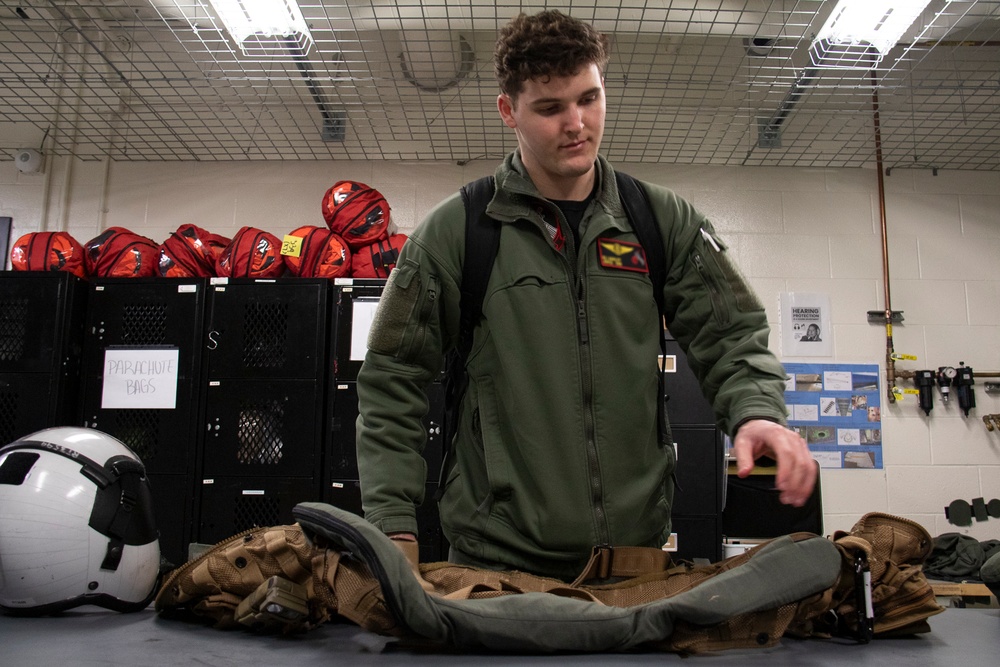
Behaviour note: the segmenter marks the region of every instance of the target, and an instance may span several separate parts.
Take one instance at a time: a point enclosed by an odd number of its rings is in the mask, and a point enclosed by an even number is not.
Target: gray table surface
[[[951,609],[930,619],[931,633],[900,639],[882,639],[863,646],[845,641],[783,639],[780,646],[768,649],[738,650],[689,658],[663,653],[541,655],[464,654],[455,652],[416,650],[399,646],[395,641],[368,633],[346,623],[327,624],[307,633],[289,637],[257,635],[239,630],[225,632],[201,625],[160,618],[150,609],[132,614],[120,614],[86,606],[55,617],[23,618],[0,614],[0,664],[14,666],[161,665],[200,664],[221,666],[333,664],[368,665],[546,665],[647,665],[686,661],[691,665],[712,664],[766,665],[770,667],[842,664],[915,667],[936,665],[971,667],[1000,665],[1000,609]]]

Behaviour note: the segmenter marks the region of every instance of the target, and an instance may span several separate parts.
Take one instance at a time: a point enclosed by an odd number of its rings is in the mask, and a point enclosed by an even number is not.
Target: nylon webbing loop
[[[572,582],[571,586],[578,586],[591,579],[606,579],[610,577],[634,577],[654,572],[663,572],[671,567],[670,555],[660,549],[645,547],[623,547],[595,546],[589,561],[577,578]]]

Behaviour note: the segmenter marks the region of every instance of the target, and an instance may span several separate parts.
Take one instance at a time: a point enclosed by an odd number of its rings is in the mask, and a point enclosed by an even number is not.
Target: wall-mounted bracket
[[[872,311],[867,311],[867,319],[870,324],[886,325],[885,311],[870,310]],[[891,311],[890,323],[895,324],[902,323],[904,319],[903,315],[903,311]]]

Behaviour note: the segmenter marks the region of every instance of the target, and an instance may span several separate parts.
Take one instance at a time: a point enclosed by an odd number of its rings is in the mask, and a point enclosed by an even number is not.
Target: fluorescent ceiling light
[[[874,67],[894,46],[928,5],[931,0],[839,0],[810,47],[813,66],[850,69]]]
[[[225,27],[244,54],[265,56],[297,54],[301,55],[308,51],[312,43],[312,37],[296,0],[209,0]]]

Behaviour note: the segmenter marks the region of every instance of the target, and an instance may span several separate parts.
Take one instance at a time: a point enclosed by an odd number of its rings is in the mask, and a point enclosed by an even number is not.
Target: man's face
[[[515,102],[503,93],[498,98],[498,108],[505,123],[515,130],[523,161],[536,185],[543,191],[548,184],[564,189],[590,172],[593,168],[603,135],[606,109],[604,82],[597,64],[590,64],[571,76],[527,80]]]

